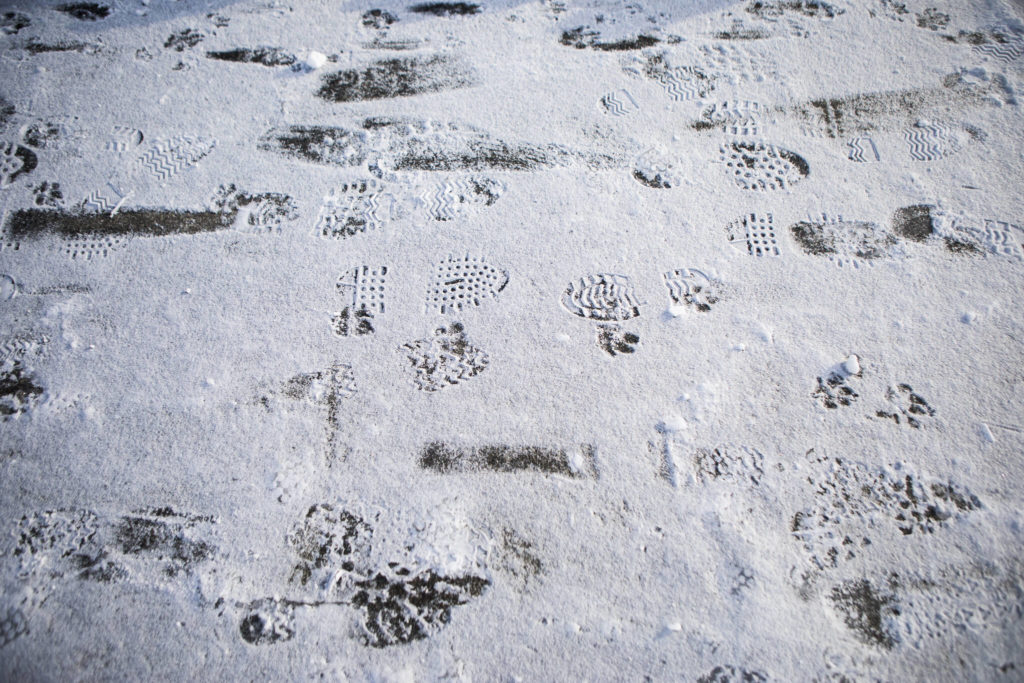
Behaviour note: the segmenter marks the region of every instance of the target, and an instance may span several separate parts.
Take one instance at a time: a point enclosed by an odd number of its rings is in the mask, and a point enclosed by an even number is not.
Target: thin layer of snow
[[[1024,667],[1022,525],[1024,211],[1020,105],[1024,44],[1020,7],[1004,2],[720,0],[484,0],[462,3],[279,2],[275,0],[20,1],[0,7],[0,580],[0,674],[4,679],[653,680],[1013,680]]]

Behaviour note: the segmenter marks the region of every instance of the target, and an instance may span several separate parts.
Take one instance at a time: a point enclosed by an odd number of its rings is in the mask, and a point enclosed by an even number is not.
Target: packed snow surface
[[[295,680],[1012,681],[1024,678],[1024,409],[1024,116],[1024,9],[1017,0],[485,0],[462,2],[367,0],[16,0],[0,2],[0,672],[4,680]]]

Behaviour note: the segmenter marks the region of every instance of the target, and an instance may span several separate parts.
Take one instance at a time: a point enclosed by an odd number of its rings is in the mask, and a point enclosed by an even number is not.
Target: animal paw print
[[[715,666],[711,671],[697,679],[697,683],[767,683],[770,679],[766,674],[760,671],[746,669],[742,667],[730,665]]]
[[[730,593],[734,596],[741,595],[743,592],[752,588],[755,582],[755,576],[752,570],[741,567],[735,572],[730,589]]]
[[[204,34],[191,28],[187,28],[170,35],[165,42],[163,47],[172,49],[180,53],[199,44],[205,38]]]
[[[0,649],[22,636],[27,634],[29,630],[27,619],[23,611],[16,607],[8,607],[0,621]]]
[[[824,380],[819,376],[818,381],[818,388],[813,395],[820,400],[827,409],[837,409],[840,405],[849,406],[860,396],[846,382],[846,378],[838,374],[830,374]]]
[[[424,339],[405,344],[402,348],[415,371],[415,383],[420,390],[432,392],[457,384],[477,375],[485,370],[489,363],[489,356],[485,352],[469,343],[462,324],[454,323],[447,328],[436,329],[433,339]]]
[[[892,419],[897,425],[904,423],[915,429],[920,429],[922,425],[922,419],[931,417],[935,415],[935,410],[928,404],[926,400],[914,391],[910,385],[903,383],[889,388],[886,393],[886,398],[895,406],[895,410],[880,410],[876,412],[876,417],[888,419]]]
[[[25,126],[22,130],[21,139],[24,144],[37,150],[51,148],[54,144],[62,136],[62,125],[44,121],[36,121]]]
[[[640,340],[639,335],[622,330],[619,325],[609,324],[602,324],[597,326],[598,346],[613,357],[619,354],[630,354],[635,353],[636,347]]]
[[[45,181],[32,188],[34,202],[36,206],[48,208],[60,208],[64,206],[64,197],[59,183]]]
[[[859,394],[850,386],[850,377],[860,378],[862,374],[859,364],[859,359],[855,356],[851,356],[838,367],[830,372],[825,378],[817,377],[818,387],[812,396],[820,401],[826,409],[836,409],[840,406],[849,406],[859,398]]]
[[[372,9],[365,12],[361,15],[361,25],[366,28],[377,31],[386,31],[390,29],[391,25],[399,20],[397,16],[387,10],[377,9]]]
[[[0,423],[15,418],[32,410],[43,400],[44,388],[38,385],[35,377],[30,370],[26,369],[19,360],[7,359],[0,366]]]
[[[0,188],[8,187],[16,180],[23,175],[27,175],[34,171],[38,164],[38,158],[34,151],[18,142],[0,142]]]

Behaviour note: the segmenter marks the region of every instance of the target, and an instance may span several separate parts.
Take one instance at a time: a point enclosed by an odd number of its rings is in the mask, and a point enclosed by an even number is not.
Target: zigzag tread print
[[[423,191],[420,195],[420,201],[433,219],[441,221],[454,220],[469,205],[489,205],[498,199],[506,190],[504,182],[488,178],[467,177],[448,179]]]
[[[102,194],[97,189],[88,194],[83,203],[86,209],[92,212],[101,213],[110,213],[116,208],[117,204]]]
[[[674,101],[682,101],[695,99],[703,97],[713,89],[712,84],[698,71],[690,67],[680,67],[666,70],[658,75],[658,81],[666,90]]]
[[[424,192],[421,198],[426,205],[431,216],[435,219],[441,221],[454,220],[459,212],[458,207],[460,203],[459,196],[448,183],[442,183]]]
[[[210,153],[216,145],[216,141],[211,139],[195,138],[184,136],[179,136],[168,140],[160,141],[140,158],[140,163],[160,180],[167,180],[186,168],[195,164]]]
[[[1024,53],[1024,38],[1018,38],[1010,42],[1004,43],[989,43],[973,46],[976,51],[986,56],[996,59],[1005,63],[1010,63],[1020,58]]]
[[[622,116],[630,113],[639,110],[639,105],[628,91],[622,89],[604,95],[601,99],[601,103],[608,112],[615,116]]]
[[[876,147],[872,139],[868,137],[857,137],[848,141],[849,152],[848,156],[849,160],[862,163],[879,161],[880,157]]]
[[[905,130],[903,135],[910,148],[910,155],[914,160],[927,162],[936,161],[954,154],[960,150],[960,144],[956,137],[955,132],[945,126],[933,125],[919,126]]]

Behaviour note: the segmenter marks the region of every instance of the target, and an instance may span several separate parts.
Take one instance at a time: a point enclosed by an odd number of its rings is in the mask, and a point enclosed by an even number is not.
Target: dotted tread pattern
[[[771,213],[759,214],[761,215],[751,213],[731,222],[727,228],[728,241],[734,245],[743,249],[753,256],[779,256],[780,252],[774,224],[774,219]]]
[[[467,307],[478,307],[486,300],[495,298],[507,285],[509,281],[508,272],[486,262],[483,258],[467,256],[460,258],[450,257],[438,264],[428,291],[427,306],[436,310],[442,315],[460,312]]]

